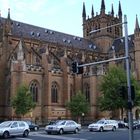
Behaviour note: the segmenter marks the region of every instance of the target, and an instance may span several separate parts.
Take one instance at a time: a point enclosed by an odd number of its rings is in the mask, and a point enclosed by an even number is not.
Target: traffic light
[[[78,73],[76,74],[83,74],[83,65],[82,67],[78,67]],[[83,64],[81,63],[77,64],[79,65]]]
[[[127,86],[121,86],[119,89],[119,93],[120,97],[124,98],[122,99],[127,99],[128,97],[128,91]],[[135,98],[135,89],[133,85],[131,85],[131,99],[134,100]]]
[[[119,94],[122,99],[126,100],[127,98],[127,87],[126,86],[123,86],[119,87]]]
[[[74,73],[78,73],[78,63],[77,62],[73,62],[72,65],[72,72]]]
[[[135,89],[133,85],[131,85],[131,99],[134,100],[135,98]]]
[[[78,74],[83,74],[83,67],[78,67],[79,63],[78,65],[78,62],[73,62],[72,65],[72,72]],[[80,64],[82,64],[81,62]]]

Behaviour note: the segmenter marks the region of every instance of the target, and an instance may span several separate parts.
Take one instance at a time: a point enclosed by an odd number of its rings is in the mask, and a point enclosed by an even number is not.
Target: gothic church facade
[[[101,76],[104,75],[108,66],[119,62],[111,62],[95,66],[88,66],[84,67],[83,74],[74,74],[71,67],[74,60],[80,63],[89,63],[109,59],[115,57],[119,57],[124,55],[124,45],[123,29],[122,25],[108,28],[104,30],[100,30],[93,34],[89,33],[93,30],[96,30],[115,24],[121,23],[123,19],[121,3],[118,4],[118,15],[114,16],[113,4],[110,12],[106,15],[105,6],[105,1],[101,0],[101,6],[100,13],[95,15],[94,12],[93,5],[91,11],[91,17],[87,17],[85,2],[83,5],[83,10],[82,14],[83,24],[83,37],[66,34],[49,29],[35,26],[12,20],[10,17],[10,9],[8,12],[8,18],[0,18],[0,90],[0,119],[8,119],[17,118],[10,104],[11,97],[15,95],[18,87],[22,84],[27,84],[33,96],[33,99],[36,103],[36,108],[25,116],[34,120],[38,120],[41,122],[52,119],[55,119],[59,117],[65,118],[69,118],[72,116],[65,106],[67,101],[70,101],[73,95],[80,90],[85,94],[86,98],[90,104],[90,112],[86,117],[93,120],[104,116],[104,113],[100,112],[97,105],[98,100],[97,100],[100,94],[97,87]],[[131,58],[131,69],[136,76],[137,80],[140,81],[140,30],[138,20],[136,17],[136,22],[134,34],[128,36],[129,49]],[[120,62],[123,67],[123,61]]]

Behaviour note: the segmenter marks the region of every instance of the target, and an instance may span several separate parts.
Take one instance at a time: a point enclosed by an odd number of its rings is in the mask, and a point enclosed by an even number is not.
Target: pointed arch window
[[[84,87],[86,100],[89,102],[90,102],[90,87],[88,83],[86,83]]]
[[[51,102],[53,103],[57,103],[58,101],[58,86],[56,82],[54,82],[52,83],[51,92]]]
[[[32,95],[33,99],[34,102],[38,102],[38,89],[39,85],[37,81],[32,81],[30,85],[30,91]]]
[[[70,100],[72,100],[73,95],[74,97],[73,85],[71,83],[70,88]]]

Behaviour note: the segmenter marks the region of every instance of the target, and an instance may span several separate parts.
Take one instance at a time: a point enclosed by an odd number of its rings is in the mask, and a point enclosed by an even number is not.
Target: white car
[[[0,124],[0,136],[4,137],[2,138],[7,138],[11,136],[23,135],[21,136],[26,137],[27,137],[30,131],[29,126],[26,122],[22,121],[5,121],[1,123]]]
[[[88,130],[91,131],[100,131],[101,132],[105,130],[110,130],[114,131],[118,128],[118,124],[116,120],[109,120],[104,119],[100,120],[95,123],[93,123],[88,126]]]
[[[51,124],[46,126],[45,129],[45,131],[49,134],[53,133],[54,132],[61,134],[63,134],[65,132],[72,132],[76,133],[81,130],[81,124],[79,124],[72,120],[59,120]]]

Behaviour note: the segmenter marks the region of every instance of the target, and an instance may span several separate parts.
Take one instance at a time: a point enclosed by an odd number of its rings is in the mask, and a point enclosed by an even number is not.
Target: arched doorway
[[[136,109],[135,114],[135,118],[136,120],[140,119],[140,109]]]

